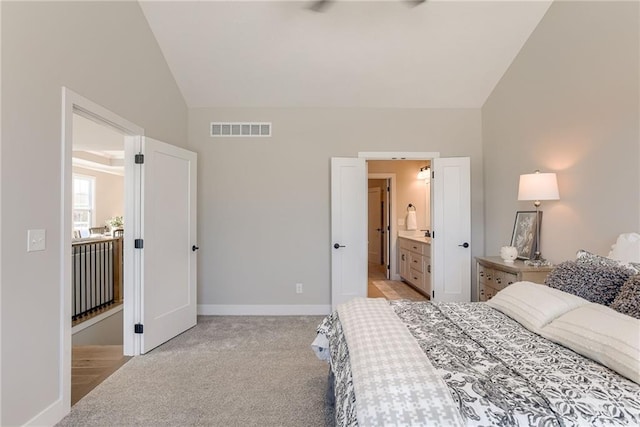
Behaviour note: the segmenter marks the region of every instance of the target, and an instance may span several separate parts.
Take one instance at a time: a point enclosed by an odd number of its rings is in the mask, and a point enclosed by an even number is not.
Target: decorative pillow
[[[616,243],[612,247],[612,249],[608,256],[609,258],[626,263],[633,262],[640,263],[640,234],[636,233],[625,233],[618,236]]]
[[[634,274],[632,270],[618,265],[604,265],[577,260],[578,261],[566,261],[556,266],[548,276],[545,281],[545,285],[571,294],[576,295],[589,301],[605,305],[611,304],[622,286],[627,279]]]
[[[518,322],[531,331],[538,333],[541,328],[559,316],[578,307],[590,303],[584,299],[543,285],[530,282],[516,282],[500,291],[492,298],[485,303],[505,314]]]
[[[628,269],[632,271],[633,274],[637,274],[640,273],[640,265],[636,263],[628,263],[591,253],[591,252],[582,249],[577,251],[576,256],[576,261],[580,264],[588,264],[610,266],[616,267],[617,266],[621,266]]]
[[[640,320],[619,313],[609,308],[596,304],[588,304],[571,311],[559,317],[541,329],[540,335],[571,349],[606,366],[633,381],[640,384]]]
[[[640,319],[640,274],[630,277],[623,285],[612,303],[609,307],[621,313]]]

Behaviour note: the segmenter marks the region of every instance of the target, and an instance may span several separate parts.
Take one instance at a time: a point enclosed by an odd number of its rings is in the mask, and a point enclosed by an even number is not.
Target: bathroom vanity
[[[432,298],[431,273],[431,238],[427,237],[398,237],[399,257],[399,270],[402,280],[409,284],[421,293],[429,298]]]

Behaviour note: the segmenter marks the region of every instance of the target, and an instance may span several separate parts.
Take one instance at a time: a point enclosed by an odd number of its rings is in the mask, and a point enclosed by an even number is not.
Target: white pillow
[[[600,304],[590,303],[561,316],[542,328],[540,335],[575,351],[604,365],[635,382],[640,384],[640,319],[636,319],[618,312]]]
[[[517,282],[500,291],[492,298],[486,302],[490,306],[500,311],[518,322],[531,331],[539,333],[540,329],[556,318],[578,307],[589,304],[586,299],[543,285],[530,282]]]
[[[634,233],[626,233],[620,235],[614,245],[612,245],[612,249],[609,254],[608,258],[616,260],[622,263],[640,263],[640,234]]]

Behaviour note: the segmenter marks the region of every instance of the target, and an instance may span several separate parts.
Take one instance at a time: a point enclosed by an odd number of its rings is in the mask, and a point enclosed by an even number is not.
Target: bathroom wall
[[[396,177],[396,203],[395,210],[398,220],[397,231],[406,231],[406,218],[408,204],[416,206],[417,226],[418,230],[425,230],[430,228],[430,205],[427,191],[428,187],[423,180],[417,179],[417,174],[421,167],[429,165],[428,161],[421,160],[417,161],[413,160],[389,160],[377,161],[367,161],[368,169],[368,173],[393,173]]]

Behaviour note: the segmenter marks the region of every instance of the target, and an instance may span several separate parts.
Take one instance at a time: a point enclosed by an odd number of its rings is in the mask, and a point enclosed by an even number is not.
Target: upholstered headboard
[[[622,234],[617,238],[616,243],[612,245],[611,250],[608,255],[609,258],[625,263],[640,263],[640,234],[632,232],[633,233],[626,233]]]

